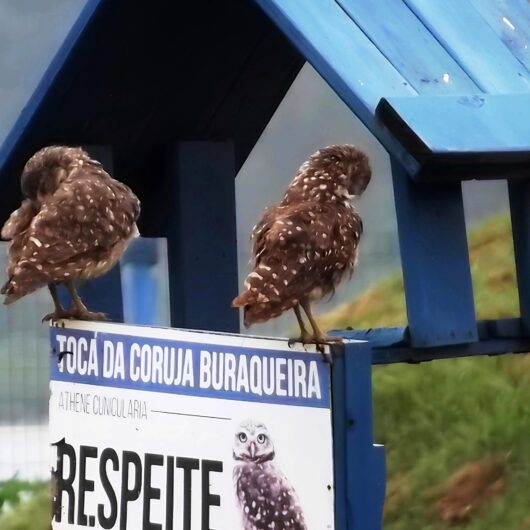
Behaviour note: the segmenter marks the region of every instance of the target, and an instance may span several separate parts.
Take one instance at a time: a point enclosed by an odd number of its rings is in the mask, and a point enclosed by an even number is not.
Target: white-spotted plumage
[[[246,420],[240,424],[235,434],[233,450],[234,463],[233,477],[236,496],[240,509],[243,530],[307,530],[303,511],[296,493],[294,489],[276,464],[274,445],[266,426],[262,422],[254,420]]]
[[[352,274],[356,262],[359,242],[363,229],[361,218],[351,204],[351,199],[362,194],[370,181],[371,172],[367,156],[359,149],[350,145],[334,145],[318,150],[301,166],[280,203],[267,209],[253,231],[253,270],[247,277],[245,283],[246,290],[233,300],[233,307],[244,307],[244,321],[246,326],[259,322],[265,322],[290,309],[294,309],[301,327],[302,340],[318,342],[324,338],[310,312],[311,303],[334,292],[339,283]],[[312,336],[307,333],[300,315],[300,306],[307,312],[313,331]]]

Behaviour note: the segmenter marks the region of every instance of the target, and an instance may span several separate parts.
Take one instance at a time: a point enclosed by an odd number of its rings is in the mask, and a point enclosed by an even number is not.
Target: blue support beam
[[[238,290],[235,197],[235,176],[234,147],[232,142],[214,142],[199,141],[177,143],[170,168],[175,182],[174,201],[175,205],[167,232],[170,284],[171,326],[214,331],[239,332],[239,316],[237,311],[231,308],[231,302]]]
[[[507,319],[481,321],[477,322],[478,337],[477,341],[469,344],[464,344],[432,347],[416,348],[411,343],[411,337],[409,328],[400,327],[390,328],[380,328],[364,330],[338,330],[330,332],[331,335],[343,337],[348,340],[365,341],[372,346],[372,364],[417,363],[426,362],[439,359],[446,359],[480,355],[494,356],[509,353],[530,353],[530,338],[521,319]]]
[[[384,448],[373,445],[372,396],[371,374],[372,366],[371,346],[367,342],[345,343],[344,348],[335,348],[332,373],[334,432],[335,488],[336,504],[336,528],[347,530],[381,530],[386,478]]]
[[[430,347],[473,342],[477,339],[477,333],[462,194],[460,183],[433,184],[419,184],[413,181],[400,164],[392,159],[392,171],[400,247],[403,270],[408,319],[412,346],[417,347]]]
[[[530,181],[509,181],[508,185],[513,237],[518,286],[520,310],[521,321],[526,334],[530,336]]]

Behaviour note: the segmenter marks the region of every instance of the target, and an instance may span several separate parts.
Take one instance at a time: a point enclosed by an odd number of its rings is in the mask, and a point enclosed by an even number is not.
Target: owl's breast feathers
[[[278,467],[272,461],[261,464],[250,462],[236,465],[234,469],[234,484],[243,519],[246,524],[245,529],[266,530],[273,528],[281,529],[286,528],[293,530],[307,530],[303,513],[296,493]]]
[[[253,232],[254,269],[248,276],[245,283],[246,290],[233,301],[234,307],[244,307],[245,326],[258,322],[263,322],[275,317],[298,304],[302,300],[316,300],[333,293],[337,285],[353,271],[356,262],[358,245],[362,232],[362,221],[351,205],[346,203],[328,203],[320,201],[306,201],[287,205],[281,204],[268,210]]]
[[[140,211],[140,204],[137,198],[127,186],[113,179],[100,167],[81,166],[72,171],[53,192],[41,198],[38,206],[30,200],[25,200],[19,209],[12,214],[2,229],[2,238],[11,240],[9,251],[8,280],[0,292],[6,295],[5,304],[10,303],[46,284],[70,279],[94,277],[104,273],[115,264],[125,249],[128,241],[136,232],[136,224]]]

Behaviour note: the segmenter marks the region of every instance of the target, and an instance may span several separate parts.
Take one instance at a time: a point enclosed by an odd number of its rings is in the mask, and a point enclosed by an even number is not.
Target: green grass
[[[36,483],[31,483],[16,480],[0,483],[0,530],[50,530],[50,493],[49,484],[40,482]]]
[[[394,365],[375,368],[373,377],[374,393],[375,440],[386,445],[388,480],[384,530],[442,530],[450,526],[442,522],[433,508],[447,479],[464,464],[496,453],[508,453],[505,491],[482,508],[463,526],[468,530],[530,530],[530,355],[508,356],[493,358],[466,358],[413,365]],[[478,318],[497,318],[518,315],[518,306],[509,216],[501,215],[490,220],[472,232],[469,243],[477,314]],[[325,315],[323,320],[328,328],[353,325],[357,328],[403,325],[407,323],[401,275],[397,274],[384,280],[356,300]]]

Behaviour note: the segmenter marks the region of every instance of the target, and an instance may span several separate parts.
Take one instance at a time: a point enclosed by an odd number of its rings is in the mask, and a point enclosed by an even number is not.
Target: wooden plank
[[[525,66],[527,70],[530,70],[530,3],[526,0],[470,0],[473,5],[486,21],[501,40],[514,56]]]
[[[520,314],[525,332],[530,336],[530,181],[508,181],[509,196],[514,247],[517,276],[520,308]]]
[[[468,0],[447,0],[443,2],[435,2],[431,0],[403,0],[414,12],[432,33],[484,92],[497,93],[530,92],[530,74],[509,50],[500,40],[492,29]]]
[[[341,336],[348,340],[369,342],[372,347],[372,364],[415,363],[427,362],[432,360],[484,355],[495,355],[517,353],[526,353],[530,351],[530,338],[520,319],[502,319],[498,320],[482,321],[477,322],[479,334],[479,341],[468,344],[429,348],[412,348],[410,341],[410,334],[408,328],[400,327],[363,330],[333,330],[332,335]]]
[[[401,256],[409,326],[412,346],[421,348],[473,342],[477,339],[477,334],[462,195],[460,183],[448,183],[443,185],[419,184],[413,181],[401,165],[392,158],[392,169]]]
[[[347,474],[347,445],[346,441],[348,426],[346,404],[346,388],[347,384],[345,372],[345,358],[344,351],[339,354],[334,354],[333,362],[331,366],[332,413],[333,433],[334,488],[335,518],[335,529],[343,528],[348,529],[349,508],[348,501]]]
[[[348,507],[347,524],[339,524],[337,528],[346,528],[350,530],[382,530],[382,503],[386,479],[384,460],[384,453],[373,445],[373,402],[371,378],[372,374],[372,350],[368,343],[351,343],[345,345],[344,366],[345,387],[344,392],[345,404],[346,466],[347,502]]]
[[[172,326],[214,331],[239,332],[239,316],[237,310],[231,308],[231,302],[238,292],[237,252],[234,184],[235,180],[234,149],[232,142],[198,142],[178,142],[170,168],[174,178],[173,210],[171,219],[167,220],[168,257],[169,263],[171,320]]]
[[[373,128],[375,107],[382,96],[414,95],[416,92],[402,75],[394,68],[369,39],[334,0],[313,0],[309,2],[274,0],[256,0],[259,4],[350,108],[368,127]]]
[[[505,178],[514,175],[530,177],[530,94],[500,95],[483,94],[479,96],[400,98],[383,99],[377,107],[377,116],[398,141],[402,149],[413,157],[406,166],[410,173],[418,180],[461,180],[465,178]],[[456,171],[445,171],[449,166],[453,167]]]
[[[336,0],[339,4],[392,64],[419,94],[438,95],[457,93],[475,93],[480,92],[477,86],[460,67],[407,6],[402,1],[390,0]]]

